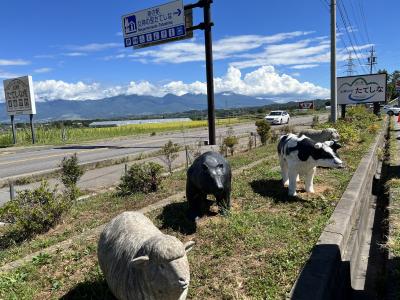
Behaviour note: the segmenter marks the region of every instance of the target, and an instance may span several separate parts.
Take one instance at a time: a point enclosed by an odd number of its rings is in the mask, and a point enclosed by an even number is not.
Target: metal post
[[[30,123],[31,131],[32,139],[32,143],[35,144],[36,142],[36,137],[34,128],[33,115],[34,114],[30,114]]]
[[[336,123],[337,119],[337,97],[336,92],[337,88],[336,69],[336,0],[331,0],[331,122]]]
[[[344,119],[345,119],[346,113],[346,104],[341,104],[341,118]]]
[[[10,199],[11,201],[15,199],[15,193],[14,184],[11,180],[9,183]]]
[[[214,95],[214,89],[213,66],[212,39],[212,34],[211,29],[212,25],[211,20],[211,6],[212,0],[205,0],[203,10],[204,8],[204,26],[205,46],[206,66],[207,88],[208,110],[208,116],[209,138],[209,145],[216,145],[215,120]]]
[[[16,130],[15,125],[14,115],[11,115],[11,124],[12,130],[13,140],[13,144],[16,144],[17,142]]]
[[[125,163],[124,167],[125,177],[128,173],[128,165],[126,164]]]

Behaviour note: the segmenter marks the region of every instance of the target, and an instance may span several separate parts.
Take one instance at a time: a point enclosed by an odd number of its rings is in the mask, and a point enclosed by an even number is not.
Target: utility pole
[[[349,56],[347,60],[347,64],[345,65],[347,68],[347,76],[352,76],[354,72],[353,67],[355,66],[354,61],[353,57],[352,59],[352,54],[350,50],[349,52]]]
[[[370,67],[370,74],[374,73],[373,72],[373,66],[377,64],[377,58],[375,55],[374,47],[372,45],[370,52],[370,57],[368,57],[368,64]],[[374,114],[378,115],[380,110],[380,106],[379,102],[374,102],[373,105],[373,110]]]
[[[370,74],[372,74],[373,70],[373,65],[376,65],[377,63],[377,56],[376,58],[374,48],[373,45],[370,51],[370,57],[368,57],[368,64],[370,67]]]
[[[331,0],[330,11],[331,9],[331,118],[331,122],[336,123],[337,119],[337,97],[336,92],[337,88],[336,67],[336,0]]]

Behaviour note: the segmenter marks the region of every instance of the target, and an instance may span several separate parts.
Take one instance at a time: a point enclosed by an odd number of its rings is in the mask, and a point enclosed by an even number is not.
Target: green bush
[[[57,194],[56,189],[51,189],[46,181],[42,181],[41,185],[37,189],[31,190],[25,190],[18,193],[15,199],[8,202],[2,207],[0,209],[0,220],[11,223],[7,229],[7,234],[1,237],[0,243],[0,247],[12,241],[17,243],[30,238],[34,235],[48,231],[51,228],[59,221],[63,213],[68,207],[64,198]]]
[[[78,159],[76,153],[69,157],[64,157],[60,165],[61,171],[61,180],[65,187],[67,192],[68,198],[73,201],[75,201],[79,194],[79,190],[77,186],[78,181],[84,173],[83,168],[79,164]]]
[[[264,145],[266,144],[268,139],[270,136],[270,131],[271,127],[269,123],[265,120],[264,119],[262,120],[257,120],[255,123],[255,124],[257,128],[256,130],[258,135],[260,136],[260,138],[262,145]]]
[[[340,141],[345,145],[349,145],[362,142],[366,139],[365,132],[374,133],[379,129],[379,126],[375,123],[380,119],[362,105],[357,105],[347,109],[346,114],[346,118],[338,120],[336,123],[330,123],[318,124],[317,128],[326,128],[331,127],[336,128],[340,136]]]
[[[158,190],[162,180],[161,174],[162,174],[163,167],[159,164],[153,162],[149,162],[141,165],[137,164],[132,165],[128,170],[126,174],[121,177],[121,181],[117,188],[118,193],[123,196],[132,194],[140,192],[145,193],[155,192]]]

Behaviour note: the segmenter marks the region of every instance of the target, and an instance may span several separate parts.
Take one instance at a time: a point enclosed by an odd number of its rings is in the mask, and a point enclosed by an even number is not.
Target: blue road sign
[[[129,47],[142,46],[156,42],[185,36],[186,34],[184,9],[182,0],[178,0],[155,7],[150,8],[126,15],[122,17],[122,27],[125,47]]]

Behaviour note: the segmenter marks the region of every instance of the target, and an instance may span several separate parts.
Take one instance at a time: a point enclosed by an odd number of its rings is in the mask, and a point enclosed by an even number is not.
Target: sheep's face
[[[168,300],[185,299],[187,294],[190,280],[189,264],[186,254],[192,247],[194,243],[193,242],[189,242],[184,245],[176,239],[169,239],[168,243],[162,243],[156,242],[158,250],[157,255],[152,255],[151,250],[149,255],[143,256],[133,259],[139,263],[148,286],[156,298]],[[167,253],[172,251],[169,246],[175,247],[173,251],[177,254],[175,255],[168,255]],[[171,259],[166,259],[167,256]],[[177,240],[180,243],[176,243]]]
[[[182,257],[171,261],[159,262],[150,263],[148,272],[149,280],[152,284],[154,290],[156,294],[160,295],[160,299],[180,299],[183,293],[186,295],[189,285],[190,279],[189,266],[188,261],[186,255]]]
[[[340,136],[337,130],[333,128],[328,128],[324,130],[329,133],[331,136],[330,140],[337,141],[340,139]]]

